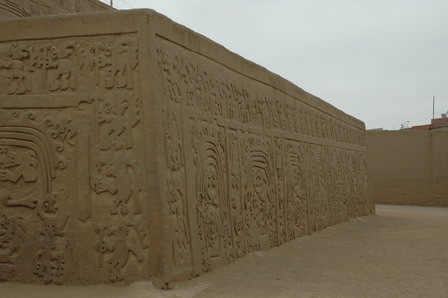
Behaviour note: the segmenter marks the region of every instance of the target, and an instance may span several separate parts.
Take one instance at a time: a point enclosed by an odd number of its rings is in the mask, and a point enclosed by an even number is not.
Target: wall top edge
[[[157,35],[174,42],[190,50],[201,54],[230,67],[238,70],[243,74],[296,98],[305,103],[363,130],[365,129],[364,122],[342,111],[318,97],[311,94],[284,78],[255,63],[248,60],[206,37],[188,28],[173,21],[167,17],[151,9],[136,9],[134,10],[127,10],[100,12],[93,12],[13,19],[0,20],[0,43],[4,42],[20,40],[60,38],[70,36],[88,36],[136,32],[148,26],[152,27],[151,31]]]

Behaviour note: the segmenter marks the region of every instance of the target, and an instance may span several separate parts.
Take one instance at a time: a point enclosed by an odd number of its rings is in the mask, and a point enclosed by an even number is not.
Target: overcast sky
[[[365,122],[367,128],[399,129],[401,124],[409,122],[410,126],[429,123],[432,116],[432,97],[436,95],[435,116],[439,117],[448,110],[448,0],[222,0],[114,0],[115,7],[123,9],[136,8],[151,8],[223,45],[227,48],[285,78],[307,91]]]

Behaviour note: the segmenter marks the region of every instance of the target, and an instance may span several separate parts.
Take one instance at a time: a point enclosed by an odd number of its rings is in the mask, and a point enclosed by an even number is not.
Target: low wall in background
[[[367,131],[368,157],[368,169],[372,194],[375,203],[384,204],[431,206],[448,206],[448,131]]]

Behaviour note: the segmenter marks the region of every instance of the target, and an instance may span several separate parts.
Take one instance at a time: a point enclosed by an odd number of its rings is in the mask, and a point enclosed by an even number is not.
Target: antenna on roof
[[[434,112],[435,102],[435,96],[433,96],[433,114],[432,118],[433,120],[435,116]]]

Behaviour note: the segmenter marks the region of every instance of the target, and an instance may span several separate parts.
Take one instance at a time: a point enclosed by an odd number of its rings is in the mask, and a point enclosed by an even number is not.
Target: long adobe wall
[[[98,0],[0,0],[0,19],[23,17],[42,16],[62,14],[87,12],[108,11],[113,10],[112,7]]]
[[[123,283],[153,277],[165,282],[188,278],[225,264],[250,252],[267,249],[354,217],[371,214],[375,210],[367,191],[365,130],[364,124],[278,76],[151,10],[1,21],[0,44],[0,220],[8,235],[0,252],[0,272],[7,272],[2,279],[62,284],[93,283]]]
[[[368,155],[368,165],[372,194],[374,202],[381,204],[432,206],[441,206],[448,207],[448,156],[447,152],[448,144],[448,131],[367,131]]]

